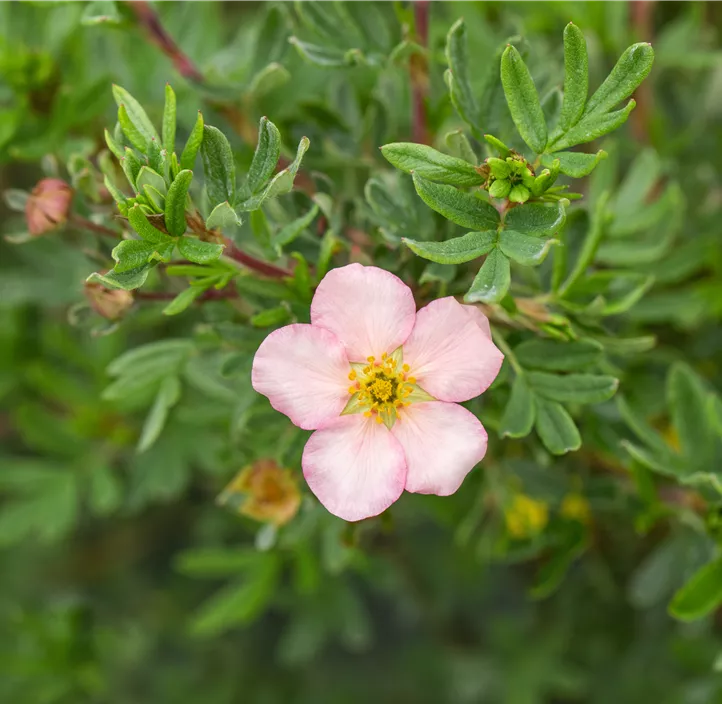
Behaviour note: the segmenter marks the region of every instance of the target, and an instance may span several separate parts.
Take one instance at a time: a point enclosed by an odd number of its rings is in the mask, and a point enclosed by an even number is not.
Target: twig
[[[426,115],[426,95],[428,91],[429,78],[428,73],[428,61],[425,54],[414,53],[410,58],[409,66],[412,94],[412,132],[413,140],[417,143],[429,144]],[[417,0],[414,4],[415,30],[416,40],[419,45],[426,49],[428,42],[429,10],[430,4],[429,0]]]
[[[637,140],[644,143],[650,143],[650,122],[653,109],[653,93],[651,83],[646,79],[635,93],[636,107],[632,114],[632,131]],[[631,21],[637,36],[637,40],[651,42],[653,38],[653,20],[655,0],[640,0],[636,2],[630,3]]]
[[[184,54],[162,25],[158,16],[155,11],[146,0],[134,0],[125,3],[135,15],[141,25],[147,33],[151,41],[163,51],[171,60],[181,75],[190,80],[201,83],[204,79],[203,75],[188,56]]]
[[[122,239],[122,235],[116,231],[102,225],[97,224],[90,220],[75,214],[70,214],[68,218],[68,223],[76,228],[91,231],[100,235],[117,240]]]
[[[211,300],[224,300],[238,298],[238,293],[236,289],[231,287],[227,287],[219,290],[214,289],[210,289],[204,292],[194,300],[201,302]],[[160,301],[173,300],[179,294],[172,292],[156,292],[136,291],[134,296],[137,300]]]
[[[288,270],[262,261],[240,250],[227,236],[224,240],[226,247],[224,254],[239,263],[265,276],[276,278],[283,278],[293,276],[292,272]]]

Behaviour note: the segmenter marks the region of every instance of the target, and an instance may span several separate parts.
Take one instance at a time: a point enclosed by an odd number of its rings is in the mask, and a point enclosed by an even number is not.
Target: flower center
[[[375,416],[377,422],[392,425],[400,409],[410,404],[409,396],[413,393],[416,380],[407,374],[410,370],[407,364],[400,365],[401,350],[391,355],[383,354],[381,361],[369,356],[366,366],[355,364],[348,377],[353,383],[348,390],[355,402],[356,409],[363,410],[366,417]]]

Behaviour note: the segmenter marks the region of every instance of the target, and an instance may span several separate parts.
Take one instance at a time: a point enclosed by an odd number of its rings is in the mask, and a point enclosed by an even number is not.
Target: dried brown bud
[[[275,460],[260,460],[245,468],[232,480],[218,497],[218,503],[227,504],[243,515],[258,521],[272,523],[279,526],[289,522],[296,514],[300,505],[301,497],[297,482],[290,470],[279,467]]]
[[[41,180],[34,188],[25,205],[26,218],[29,231],[32,236],[39,236],[51,231],[60,225],[64,224],[67,220],[73,196],[73,189],[61,179],[47,178]]]
[[[84,285],[84,293],[91,307],[100,315],[108,320],[114,321],[122,318],[129,308],[133,305],[134,299],[132,292],[118,289],[109,289],[97,283],[90,283],[86,282]]]

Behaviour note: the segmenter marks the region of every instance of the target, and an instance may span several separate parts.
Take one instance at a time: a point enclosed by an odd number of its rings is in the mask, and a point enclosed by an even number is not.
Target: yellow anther
[[[367,359],[368,362],[372,364],[374,363],[375,359],[375,357],[373,356],[369,356]]]
[[[409,377],[405,380],[409,383],[412,384],[416,384],[416,379],[413,377]]]
[[[357,388],[355,385],[353,385],[348,388],[348,392],[351,394],[352,394],[356,393],[358,389]]]
[[[373,411],[368,410],[364,412],[364,416],[368,418],[369,418],[373,415],[372,412]]]
[[[410,370],[410,366],[407,364],[403,364],[402,368],[405,373],[408,373]]]
[[[380,415],[376,415],[376,422],[379,424],[383,423],[383,420]]]
[[[353,370],[349,373],[348,378],[350,380],[355,381],[357,377],[357,374],[355,370]]]
[[[383,353],[382,356],[382,360],[386,360],[388,355],[386,354],[388,353]]]

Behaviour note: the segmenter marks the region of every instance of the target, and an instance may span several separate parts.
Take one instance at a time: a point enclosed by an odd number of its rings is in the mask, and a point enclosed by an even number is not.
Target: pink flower
[[[304,475],[313,493],[330,512],[346,520],[355,521],[377,515],[394,503],[404,491],[445,496],[455,492],[471,469],[485,456],[488,435],[477,418],[457,403],[470,400],[486,390],[498,374],[504,357],[491,340],[488,320],[477,308],[460,304],[452,297],[436,300],[417,312],[411,290],[395,275],[375,267],[353,264],[330,271],[319,284],[311,305],[311,324],[292,324],[271,333],[260,346],[253,361],[252,383],[255,390],[267,396],[275,409],[287,415],[300,429],[315,430],[305,448],[302,462]]]

